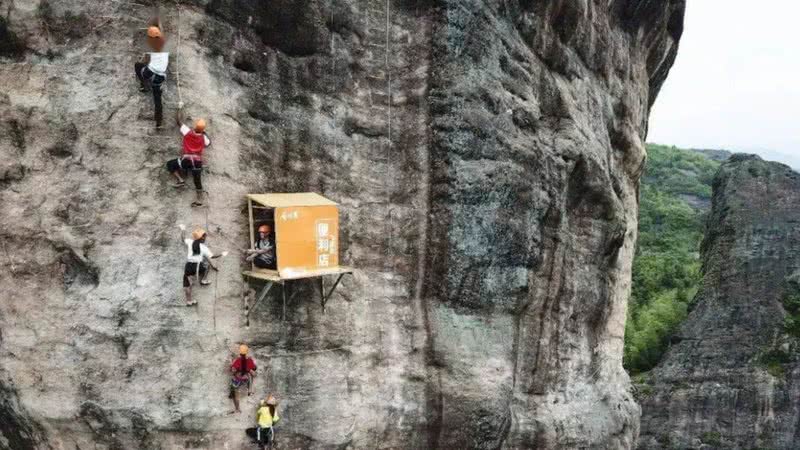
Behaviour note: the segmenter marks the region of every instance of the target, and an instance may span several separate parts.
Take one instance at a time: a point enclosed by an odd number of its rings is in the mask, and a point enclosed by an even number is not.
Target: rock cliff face
[[[237,342],[248,342],[261,366],[256,394],[274,391],[282,398],[281,446],[292,448],[631,448],[638,432],[639,409],[628,392],[629,381],[621,366],[623,331],[637,221],[637,187],[645,156],[643,142],[649,109],[675,57],[683,19],[684,1],[272,0],[221,0],[163,3],[162,14],[172,58],[165,97],[168,118],[180,95],[192,115],[208,118],[213,145],[207,153],[208,208],[190,209],[190,194],[169,188],[163,163],[178,152],[177,130],[153,131],[151,99],[137,91],[131,66],[142,50],[149,0],[2,1],[11,44],[0,67],[0,112],[2,272],[0,276],[0,362],[5,396],[0,417],[22,426],[0,427],[2,444],[14,448],[243,448],[254,400],[245,401],[246,416],[226,416],[227,362]],[[241,262],[230,256],[210,287],[200,291],[196,310],[182,306],[180,279],[184,252],[175,223],[207,226],[212,250],[246,248],[245,192],[317,191],[342,204],[342,261],[358,269],[323,311],[311,286],[297,283],[284,323],[274,298],[243,325]]]
[[[704,278],[693,309],[664,359],[650,374],[646,385],[641,387],[643,416],[640,448],[754,448],[795,449],[800,447],[800,407],[797,402],[800,391],[800,364],[798,360],[800,329],[800,227],[800,175],[782,164],[765,162],[755,156],[735,155],[722,165],[714,181],[713,205],[702,250]]]

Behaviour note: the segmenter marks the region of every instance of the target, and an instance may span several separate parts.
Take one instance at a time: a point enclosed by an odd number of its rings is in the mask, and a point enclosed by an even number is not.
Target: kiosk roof
[[[264,206],[276,208],[280,207],[303,206],[336,206],[336,203],[318,194],[317,193],[277,193],[255,194],[248,194],[247,197],[251,200]]]

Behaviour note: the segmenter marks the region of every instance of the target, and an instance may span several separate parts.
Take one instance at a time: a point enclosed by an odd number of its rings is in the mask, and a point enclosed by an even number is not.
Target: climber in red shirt
[[[234,412],[237,413],[241,412],[239,405],[239,396],[238,392],[240,388],[246,385],[248,389],[248,396],[253,394],[253,381],[257,367],[253,359],[247,356],[248,352],[248,345],[242,344],[239,348],[239,355],[231,364],[230,369],[232,376],[230,387],[230,392],[229,396],[233,401],[235,409]]]
[[[211,141],[205,132],[206,128],[206,121],[203,119],[197,119],[194,123],[193,129],[184,124],[184,119],[182,105],[180,105],[176,115],[176,122],[180,127],[180,131],[183,136],[181,157],[168,161],[166,165],[167,170],[178,180],[173,186],[180,188],[186,185],[184,178],[189,170],[191,171],[195,187],[196,199],[191,206],[203,206],[202,198],[203,190],[201,177],[203,166],[203,150],[210,145]]]

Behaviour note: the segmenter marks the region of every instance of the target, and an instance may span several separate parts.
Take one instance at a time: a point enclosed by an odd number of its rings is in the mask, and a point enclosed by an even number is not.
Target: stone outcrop
[[[754,155],[735,155],[722,165],[714,181],[713,203],[702,248],[704,277],[692,310],[673,341],[673,345],[659,365],[648,374],[638,391],[642,399],[642,432],[639,447],[643,449],[700,448],[753,448],[794,449],[800,447],[798,396],[800,392],[800,368],[798,339],[800,304],[800,202],[800,175],[785,165],[763,161]]]
[[[31,432],[12,436],[37,448],[241,448],[255,399],[245,401],[246,416],[228,416],[226,364],[237,342],[248,342],[261,366],[256,393],[278,392],[284,419],[277,436],[289,448],[631,448],[638,432],[639,410],[621,365],[624,323],[637,221],[637,186],[646,155],[642,144],[649,110],[676,55],[685,1],[272,0],[212,0],[163,3],[163,21],[172,57],[165,97],[167,118],[181,96],[191,114],[208,118],[213,145],[207,153],[208,208],[190,209],[191,193],[173,191],[163,165],[180,147],[176,129],[153,130],[151,99],[137,91],[131,67],[143,49],[142,31],[149,14],[150,0],[1,1],[8,25],[25,50],[22,60],[0,65],[1,191],[0,237],[6,270],[0,273],[0,366],[16,396],[2,414],[30,424]],[[198,292],[199,308],[182,307],[180,279],[184,254],[176,223],[208,227],[212,250],[246,248],[245,192],[318,191],[341,204],[341,261],[358,269],[322,311],[312,285],[296,283],[284,323],[277,298],[265,303],[244,326],[240,259],[229,256],[211,287]]]

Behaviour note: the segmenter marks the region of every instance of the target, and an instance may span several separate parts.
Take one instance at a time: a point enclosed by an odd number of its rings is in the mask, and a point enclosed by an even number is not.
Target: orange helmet
[[[269,234],[271,232],[271,228],[269,225],[265,224],[258,227],[258,232],[261,233]]]
[[[160,29],[156,26],[150,26],[147,30],[147,36],[151,38],[158,38],[162,36]]]
[[[206,127],[206,122],[204,119],[200,118],[201,119],[197,119],[194,123],[194,131],[198,133],[201,133],[205,131]]]
[[[198,240],[205,236],[206,232],[201,228],[196,228],[192,233],[192,237],[194,240]]]
[[[239,354],[242,355],[247,355],[247,354],[249,350],[248,346],[244,344],[241,344],[239,347]]]

